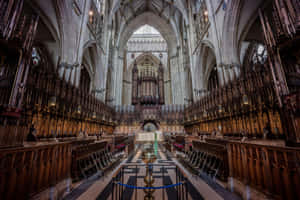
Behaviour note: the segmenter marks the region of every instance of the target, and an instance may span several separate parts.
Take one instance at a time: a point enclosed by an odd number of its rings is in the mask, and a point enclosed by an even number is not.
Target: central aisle
[[[144,164],[142,160],[142,153],[141,149],[142,145],[140,145],[137,149],[136,153],[130,156],[126,159],[115,169],[104,176],[97,180],[85,191],[76,199],[83,200],[89,199],[106,200],[112,200],[112,177],[115,175],[122,165],[126,166],[124,170],[124,178],[123,183],[129,185],[141,186],[145,186],[144,179],[146,172]],[[164,150],[159,144],[157,159],[154,164],[155,164],[153,172],[153,175],[155,179],[154,185],[155,187],[174,184],[176,183],[176,169],[175,164],[180,165],[175,159],[168,155]],[[208,199],[216,199],[214,200],[223,199],[219,195],[200,179],[194,177],[184,170],[187,174],[188,178],[188,199],[195,200]],[[163,200],[161,199],[170,200],[176,200],[176,192],[177,192],[175,187],[171,187],[163,190],[161,189],[155,191],[154,196],[156,200]],[[140,200],[144,199],[145,194],[143,190],[139,189],[137,190],[129,188],[124,188],[125,192],[123,198],[125,200]]]

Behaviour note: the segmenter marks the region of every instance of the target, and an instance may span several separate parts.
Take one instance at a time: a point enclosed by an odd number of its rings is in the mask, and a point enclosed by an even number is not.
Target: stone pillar
[[[115,78],[117,78],[116,83],[116,99],[115,101],[116,105],[121,105],[122,103],[122,93],[123,77],[123,59],[122,57],[118,57],[117,68],[116,73],[117,77]]]
[[[219,64],[217,67],[219,81],[220,85],[224,85],[226,81],[225,80],[225,76],[223,68],[223,64]]]

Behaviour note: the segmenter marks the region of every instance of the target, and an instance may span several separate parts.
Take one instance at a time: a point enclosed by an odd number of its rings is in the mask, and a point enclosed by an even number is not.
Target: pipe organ
[[[150,63],[146,60],[145,62],[138,66],[135,62],[134,67],[132,73],[132,84],[133,82],[132,91],[132,104],[135,105],[137,104],[150,105],[164,104],[164,96],[163,67],[161,63],[160,63],[158,68],[151,63]]]

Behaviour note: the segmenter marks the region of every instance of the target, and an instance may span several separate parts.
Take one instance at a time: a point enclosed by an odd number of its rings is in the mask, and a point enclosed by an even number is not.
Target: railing
[[[54,186],[58,183],[70,177],[71,163],[71,143],[59,143],[61,144],[40,145],[42,146],[31,147],[12,149],[0,150],[0,189],[1,199],[5,200],[14,199],[29,199],[33,195],[52,186]]]
[[[153,164],[149,164],[149,165],[152,171],[156,167],[162,167],[162,179],[164,180],[165,175],[164,172],[166,168],[169,169],[174,169],[175,171],[175,177],[176,183],[169,185],[163,185],[155,187],[148,187],[138,186],[138,180],[137,182],[138,172],[138,167],[144,167],[148,166],[144,164],[140,165],[133,165],[129,164],[127,165],[122,165],[119,170],[115,173],[110,184],[112,184],[111,199],[114,200],[120,200],[124,199],[124,194],[125,188],[133,189],[134,191],[133,196],[134,194],[134,199],[137,200],[138,198],[138,190],[142,190],[147,191],[151,190],[155,192],[157,190],[161,190],[161,194],[162,194],[160,199],[165,200],[165,195],[167,187],[168,188],[175,187],[176,191],[176,199],[179,200],[188,200],[188,187],[187,178],[184,172],[176,165],[167,165]],[[135,171],[135,185],[130,185],[124,184],[125,179],[124,174],[124,170],[129,166],[136,170]]]
[[[236,142],[229,142],[227,145],[229,164],[229,176],[234,178],[261,191],[265,191],[267,194],[271,195],[277,199],[300,199],[300,149],[298,148],[292,148],[274,147]]]

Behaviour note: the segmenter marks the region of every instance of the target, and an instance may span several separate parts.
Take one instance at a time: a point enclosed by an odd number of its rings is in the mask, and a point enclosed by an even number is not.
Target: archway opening
[[[127,41],[125,53],[126,61],[123,73],[123,96],[122,100],[124,105],[136,105],[139,101],[143,104],[155,105],[169,103],[168,93],[170,93],[171,87],[169,83],[164,84],[164,81],[169,79],[168,58],[169,57],[168,50],[168,44],[162,35],[159,30],[148,24],[139,26],[139,28],[135,30]]]
[[[153,132],[157,130],[157,125],[155,123],[151,122],[148,122],[143,125],[143,130],[147,132]]]

